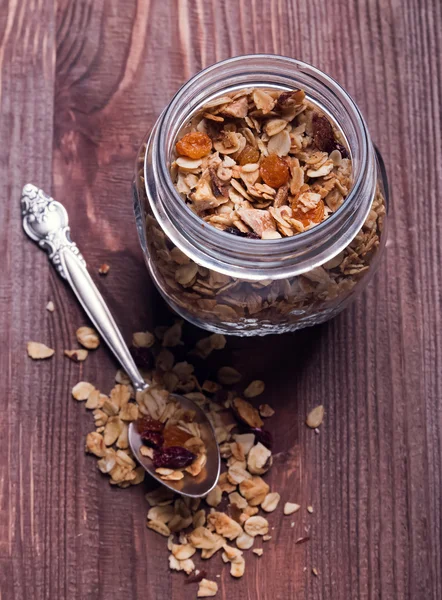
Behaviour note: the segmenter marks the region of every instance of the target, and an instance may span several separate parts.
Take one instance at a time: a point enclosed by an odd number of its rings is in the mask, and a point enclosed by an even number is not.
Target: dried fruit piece
[[[137,421],[137,429],[141,437],[147,432],[155,432],[159,433],[163,432],[164,427],[164,423],[160,421],[149,416],[145,416],[147,417],[143,417]]]
[[[255,435],[256,439],[256,441],[261,443],[262,444],[267,448],[271,449],[273,445],[273,438],[270,432],[264,429],[259,427],[254,427],[256,428],[251,428],[251,432]]]
[[[257,409],[253,407],[250,403],[240,398],[235,398],[232,403],[233,408],[237,417],[252,428],[258,428],[262,427],[264,423],[261,418]]]
[[[302,223],[306,227],[313,223],[315,224],[319,223],[323,220],[325,212],[325,206],[322,198],[315,207],[305,213],[299,206],[293,209],[293,218]]]
[[[135,363],[137,366],[147,370],[152,368],[154,364],[154,359],[152,353],[150,349],[146,347],[139,347],[133,346],[130,348],[130,352],[133,358]]]
[[[198,597],[210,597],[215,596],[218,590],[218,586],[216,582],[204,578],[200,581],[197,596]]]
[[[321,425],[324,417],[324,405],[319,405],[312,410],[308,415],[306,421],[307,426],[314,429]]]
[[[239,165],[243,166],[247,164],[258,163],[260,156],[258,149],[250,145],[246,145],[244,149],[238,156],[237,161]]]
[[[179,469],[187,467],[197,458],[196,455],[185,448],[176,446],[174,447],[162,448],[155,451],[153,461],[155,468],[164,468]]]
[[[300,505],[295,503],[286,502],[283,509],[284,515],[290,515],[296,512],[300,509]]]
[[[193,436],[176,425],[169,425],[163,430],[164,444],[165,447],[178,446],[184,446]]]
[[[330,153],[336,148],[336,142],[333,127],[327,117],[315,113],[312,120],[313,136],[314,142],[318,149],[324,152]]]
[[[274,188],[278,188],[289,181],[290,173],[289,168],[286,161],[274,153],[262,159],[260,167],[260,174],[264,182],[268,185]]]
[[[198,159],[207,155],[212,148],[212,142],[210,138],[206,133],[198,132],[192,132],[183,136],[176,144],[176,150],[179,155],[187,156],[192,159]]]
[[[66,356],[75,362],[80,362],[86,360],[86,359],[88,355],[88,351],[85,349],[75,349],[73,350],[64,350],[64,355]]]
[[[31,341],[27,343],[27,352],[30,358],[36,360],[49,358],[53,355],[55,351],[44,344],[36,342]]]
[[[76,334],[77,339],[80,344],[84,347],[88,349],[96,349],[100,344],[100,340],[98,334],[95,329],[90,327],[84,326],[77,329]]]
[[[110,269],[110,266],[106,263],[102,263],[98,270],[98,271],[100,275],[107,275]]]

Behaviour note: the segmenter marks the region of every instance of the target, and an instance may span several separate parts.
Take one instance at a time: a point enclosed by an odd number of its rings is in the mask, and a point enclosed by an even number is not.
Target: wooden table
[[[69,396],[72,385],[84,378],[108,392],[117,365],[104,347],[79,365],[63,358],[62,349],[74,346],[76,328],[87,321],[70,293],[47,263],[47,258],[22,234],[19,201],[22,184],[32,180],[67,205],[75,237],[95,274],[102,261],[112,265],[109,275],[98,282],[128,340],[131,332],[153,326],[166,311],[148,279],[135,231],[130,195],[134,156],[143,135],[179,86],[199,69],[225,57],[254,52],[282,53],[313,63],[342,82],[359,104],[386,162],[391,186],[392,214],[388,249],[375,282],[346,312],[329,324],[294,335],[230,342],[232,362],[250,378],[266,373],[266,400],[278,410],[270,426],[277,435],[279,458],[268,479],[285,499],[301,503],[303,509],[291,520],[273,514],[274,532],[262,558],[250,557],[244,579],[234,582],[219,560],[209,562],[210,576],[221,573],[219,598],[339,600],[440,600],[442,596],[442,437],[442,374],[441,111],[442,4],[436,0],[392,2],[381,1],[185,0],[9,0],[0,7],[0,154],[1,184],[0,233],[1,438],[0,473],[0,600],[128,599],[163,600],[196,598],[196,586],[183,586],[184,574],[169,574],[164,540],[145,528],[146,505],[141,486],[126,490],[112,489],[83,450],[84,436],[92,427],[91,416]],[[34,339],[56,348],[55,358],[38,364],[26,357],[26,341]],[[303,425],[308,409],[323,402],[327,414],[319,436]],[[310,542],[295,545],[308,527]],[[48,299],[56,303],[53,315],[44,309]]]

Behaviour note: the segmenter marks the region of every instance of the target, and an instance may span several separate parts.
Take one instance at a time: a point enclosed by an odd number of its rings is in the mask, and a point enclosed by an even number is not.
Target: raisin
[[[162,447],[164,442],[164,438],[162,434],[158,432],[149,431],[145,431],[141,436],[142,439],[145,444],[153,448],[158,449]]]
[[[262,428],[250,428],[250,432],[255,434],[256,441],[259,442],[266,447],[266,448],[271,449],[273,445],[273,438],[270,432]]]
[[[155,468],[165,468],[178,469],[187,467],[196,459],[196,455],[185,448],[174,446],[172,447],[162,448],[155,451],[153,461]]]
[[[260,167],[260,173],[263,180],[266,184],[274,188],[278,188],[288,182],[290,174],[289,172],[289,168],[285,160],[275,154],[271,154],[262,160]]]
[[[183,138],[176,143],[176,150],[178,154],[187,156],[193,159],[199,159],[208,154],[212,148],[212,142],[210,138],[206,133],[200,132],[192,132],[183,136]]]
[[[170,425],[164,429],[163,433],[164,439],[164,447],[184,446],[185,442],[193,436],[179,427],[175,425]]]
[[[145,347],[137,347],[133,346],[130,348],[130,352],[134,360],[135,364],[139,367],[146,369],[151,369],[154,365],[154,359],[152,353],[150,349]]]
[[[242,151],[239,155],[237,159],[238,164],[242,166],[246,164],[254,163],[258,162],[260,155],[259,151],[251,145],[246,145]]]
[[[191,575],[186,578],[184,582],[186,584],[199,583],[203,579],[207,577],[207,571],[203,570],[202,570],[196,575]]]
[[[224,231],[227,233],[238,236],[239,237],[243,237],[251,239],[261,239],[259,235],[253,232],[243,232],[238,229],[235,227],[227,227]]]
[[[347,148],[345,147],[341,144],[337,142],[335,144],[335,149],[339,150],[339,151],[341,154],[342,158],[349,158],[349,154]]]
[[[161,433],[164,428],[164,424],[160,421],[156,420],[149,416],[137,419],[137,429],[141,436],[142,436],[144,432],[152,432]]]
[[[312,224],[312,223],[317,224],[323,221],[324,217],[325,208],[323,200],[320,200],[316,207],[304,213],[300,208],[293,209],[293,218],[301,222],[304,226],[308,226]]]

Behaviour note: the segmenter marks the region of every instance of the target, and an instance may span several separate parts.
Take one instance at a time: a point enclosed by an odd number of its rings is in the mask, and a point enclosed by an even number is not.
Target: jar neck
[[[145,160],[146,191],[155,217],[170,240],[198,264],[230,276],[253,280],[278,279],[298,275],[326,262],[343,250],[353,240],[365,221],[375,193],[377,176],[375,153],[364,121],[354,101],[337,82],[312,66],[289,58],[273,55],[248,55],[220,62],[198,73],[179,90],[158,120],[150,136],[147,146]],[[325,221],[306,232],[276,240],[257,240],[233,236],[207,224],[189,209],[174,187],[169,172],[175,140],[181,128],[198,108],[216,96],[240,89],[253,87],[286,89],[303,88],[308,99],[314,103],[338,125],[346,139],[351,153],[353,186],[343,205]]]

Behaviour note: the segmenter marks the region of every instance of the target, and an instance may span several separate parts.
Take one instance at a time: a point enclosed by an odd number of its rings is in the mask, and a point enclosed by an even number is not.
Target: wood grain
[[[4,382],[0,428],[3,450],[0,460],[0,600],[131,599],[162,600],[195,598],[195,586],[184,586],[181,574],[169,575],[164,541],[144,527],[146,508],[142,489],[113,490],[83,451],[84,438],[92,419],[70,396],[69,390],[81,377],[108,391],[117,365],[103,348],[80,366],[62,358],[62,349],[74,345],[74,330],[86,320],[69,291],[47,265],[47,259],[21,234],[19,192],[26,181],[37,183],[67,205],[75,238],[94,272],[104,260],[112,266],[108,277],[98,282],[127,338],[131,331],[158,323],[168,314],[147,276],[136,236],[129,192],[134,156],[141,139],[178,87],[197,70],[223,58],[251,52],[281,53],[313,63],[339,80],[355,98],[387,163],[392,199],[388,250],[374,283],[346,312],[329,324],[293,335],[253,340],[233,339],[226,357],[250,378],[266,373],[266,400],[278,410],[271,426],[277,435],[277,461],[268,479],[284,498],[304,506],[294,519],[271,516],[273,531],[262,558],[250,557],[245,578],[235,582],[216,558],[207,565],[211,576],[221,573],[219,598],[306,600],[440,600],[442,596],[442,333],[442,246],[441,197],[442,5],[436,0],[357,0],[353,1],[216,0],[8,0],[0,8],[0,175],[0,267],[0,367]],[[24,346],[32,338],[57,348],[55,358],[42,364],[29,361]],[[327,416],[318,436],[304,426],[306,412],[323,401]],[[57,305],[53,315],[44,310],[49,298]],[[311,541],[301,545],[294,544],[307,530]]]

